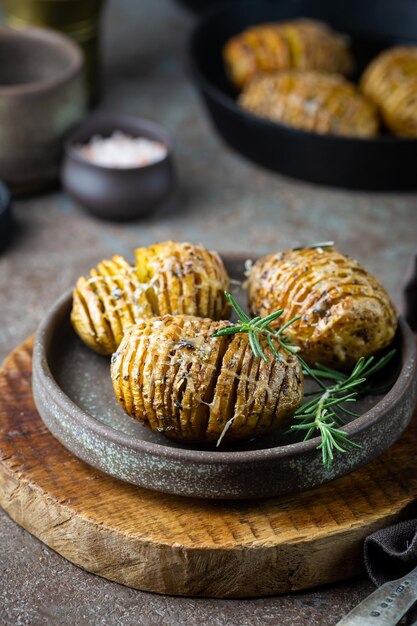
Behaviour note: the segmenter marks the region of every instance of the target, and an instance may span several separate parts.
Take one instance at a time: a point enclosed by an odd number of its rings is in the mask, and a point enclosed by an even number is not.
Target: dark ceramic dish
[[[172,141],[167,131],[156,123],[140,118],[121,115],[103,115],[93,117],[78,128],[71,136],[66,145],[66,154],[62,170],[62,183],[67,192],[82,206],[99,218],[110,220],[130,220],[146,216],[155,208],[169,198],[175,188],[175,177],[172,156]],[[167,156],[160,161],[146,166],[127,168],[110,168],[94,164],[82,157],[76,149],[77,145],[88,143],[92,136],[97,135],[107,137],[118,130],[136,137],[143,137],[163,143],[167,148]]]
[[[417,397],[417,371],[415,339],[406,323],[401,320],[396,340],[398,377],[393,387],[384,395],[365,397],[356,404],[361,416],[346,426],[346,432],[364,447],[338,456],[331,470],[323,469],[317,438],[306,442],[291,442],[286,435],[280,434],[218,450],[207,447],[184,447],[154,433],[126,415],[114,397],[109,369],[109,360],[92,352],[78,339],[70,325],[71,294],[67,293],[51,309],[37,332],[33,365],[33,387],[36,406],[47,427],[74,454],[88,463],[115,477],[154,490],[181,495],[205,498],[239,499],[276,496],[308,489],[348,473],[367,463],[394,443],[404,431],[412,416]],[[226,265],[232,277],[242,277],[244,260],[226,256]]]
[[[229,2],[232,0],[177,0],[178,3],[187,8],[187,9],[196,13],[202,13],[210,9],[214,6],[222,4],[229,1]],[[240,0],[234,0],[235,2]]]
[[[0,253],[8,243],[11,237],[12,224],[11,207],[11,198],[10,193],[7,187],[0,181]]]
[[[236,102],[236,93],[226,76],[222,56],[223,45],[231,37],[251,25],[264,22],[291,19],[302,16],[323,20],[339,31],[350,35],[357,66],[354,78],[358,78],[364,68],[381,50],[399,43],[417,43],[417,3],[413,0],[399,0],[392,2],[377,0],[352,0],[343,4],[330,0],[284,0],[277,2],[262,0],[243,0],[239,2],[218,7],[204,16],[191,37],[190,52],[194,78],[216,129],[226,142],[246,157],[266,168],[305,180],[327,185],[350,188],[382,190],[417,189],[415,166],[417,159],[417,139],[404,139],[384,134],[372,139],[361,139],[318,134],[300,130],[265,120],[243,110]]]
[[[32,28],[21,30],[0,27],[0,176],[9,186],[13,194],[28,194],[40,191],[55,181],[58,176],[64,135],[84,116],[86,108],[82,53],[76,44],[66,36],[46,29]]]

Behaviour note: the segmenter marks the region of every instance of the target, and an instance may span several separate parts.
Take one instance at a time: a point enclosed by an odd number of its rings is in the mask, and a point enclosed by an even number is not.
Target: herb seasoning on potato
[[[174,439],[191,442],[217,442],[222,436],[226,440],[248,439],[269,433],[281,428],[301,404],[303,396],[303,375],[301,365],[295,356],[280,348],[281,359],[276,358],[265,339],[260,337],[267,360],[256,358],[247,334],[213,336],[218,332],[233,325],[226,321],[217,322],[192,316],[165,316],[138,323],[127,333],[112,360],[111,370],[115,395],[126,412],[152,429]]]
[[[253,265],[248,282],[249,308],[255,315],[264,316],[278,309],[285,309],[280,321],[285,322],[297,316],[301,317],[287,329],[287,335],[295,345],[300,347],[300,353],[310,365],[316,362],[340,369],[345,369],[354,365],[360,357],[366,357],[377,353],[392,342],[397,326],[397,313],[386,291],[378,281],[355,261],[337,251],[333,246],[289,250],[262,258]]]
[[[211,318],[217,320],[227,317],[230,309],[224,293],[229,287],[229,277],[218,254],[198,245],[168,241],[145,248],[137,248],[134,266],[130,265],[122,256],[115,256],[109,260],[104,260],[86,276],[79,278],[74,291],[71,318],[73,326],[80,337],[90,348],[102,354],[109,355],[117,349],[127,328],[141,320],[164,314],[185,314]]]

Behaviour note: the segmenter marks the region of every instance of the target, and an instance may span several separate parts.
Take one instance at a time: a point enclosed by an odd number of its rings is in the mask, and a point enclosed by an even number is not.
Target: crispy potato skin
[[[303,397],[303,374],[298,360],[285,351],[286,364],[275,358],[266,342],[261,339],[268,362],[254,358],[246,333],[213,338],[213,333],[230,324],[225,321],[217,322],[192,316],[174,316],[166,315],[136,324],[126,333],[119,348],[112,358],[111,371],[115,395],[127,413],[152,429],[173,439],[191,442],[217,442],[228,420],[235,419],[223,439],[228,440],[248,439],[278,430],[300,405]]]
[[[281,325],[296,316],[302,317],[285,331],[293,343],[301,347],[301,354],[310,365],[317,362],[339,369],[352,367],[361,356],[370,356],[390,344],[396,331],[398,318],[397,313],[386,291],[378,281],[355,261],[331,248],[317,249],[289,250],[262,258],[254,264],[248,280],[249,307],[253,314],[263,316],[282,308],[285,312],[279,319]]]
[[[307,70],[317,70],[338,73],[345,75],[351,72],[353,64],[345,37],[333,31],[325,24],[319,21],[307,19],[299,19],[291,21],[276,23],[269,23],[253,26],[233,37],[224,45],[223,56],[228,75],[235,86],[240,89],[258,73],[267,72],[273,72],[290,69]]]
[[[117,349],[127,328],[140,320],[163,314],[190,314],[217,320],[227,317],[229,313],[229,304],[223,292],[229,289],[229,279],[222,261],[217,253],[191,244],[168,241],[145,248],[137,248],[135,264],[131,266],[122,256],[115,256],[111,259],[102,261],[85,276],[79,278],[73,293],[73,304],[71,316],[73,327],[83,341],[92,349],[104,355],[110,355]]]
[[[378,107],[385,124],[395,135],[407,137],[417,137],[417,46],[399,46],[383,52],[374,59],[366,69],[361,79],[360,85],[363,93]]]
[[[354,85],[339,75],[319,72],[290,70],[271,74],[257,75],[246,85],[239,99],[239,104],[245,109],[261,117],[306,130],[326,134],[363,137],[375,136],[380,125],[375,105],[360,94]]]

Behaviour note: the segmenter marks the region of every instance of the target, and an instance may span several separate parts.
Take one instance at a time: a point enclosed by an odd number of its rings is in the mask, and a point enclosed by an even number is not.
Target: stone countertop
[[[134,247],[168,239],[193,241],[221,251],[244,252],[248,257],[311,241],[335,240],[339,248],[358,259],[386,285],[398,307],[402,307],[402,281],[417,239],[417,195],[350,192],[313,186],[263,171],[229,150],[214,134],[189,78],[186,56],[186,40],[194,18],[169,0],[109,0],[103,18],[103,91],[100,109],[145,116],[164,124],[174,134],[180,190],[176,201],[147,220],[128,224],[104,223],[88,216],[59,191],[15,202],[15,238],[0,258],[0,354],[2,358],[32,332],[52,302],[98,260],[116,252],[132,258]],[[301,624],[331,626],[373,588],[367,580],[358,580],[311,592],[271,598],[239,601],[163,597],[131,590],[83,572],[51,551],[0,513],[0,624],[114,625],[173,625],[196,624],[253,626],[271,624],[285,626]]]

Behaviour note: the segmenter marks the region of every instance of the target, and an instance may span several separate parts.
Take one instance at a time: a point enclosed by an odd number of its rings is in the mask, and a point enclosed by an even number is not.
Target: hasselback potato
[[[241,334],[213,337],[214,333],[231,323],[223,321],[217,322],[192,316],[165,316],[138,323],[127,332],[119,348],[112,358],[111,372],[116,397],[127,413],[152,429],[174,439],[193,442],[206,441],[217,441],[222,434],[228,421],[232,419],[232,423],[224,435],[224,439],[244,439],[262,435],[277,429],[288,419],[303,401],[303,380],[302,371],[297,358],[284,351],[282,355],[285,363],[274,357],[266,342],[261,338],[267,362],[254,356],[246,334]]]
[[[377,134],[379,122],[375,106],[359,93],[354,85],[339,75],[310,71],[289,71],[255,76],[245,87],[238,101],[242,107],[261,117],[299,128],[320,133],[328,133],[349,136],[367,137]]]
[[[229,306],[223,292],[229,288],[229,278],[219,255],[200,246],[169,241],[136,250],[135,265],[130,265],[122,256],[115,256],[110,260],[103,260],[85,276],[79,278],[73,293],[73,305],[71,318],[74,329],[89,347],[102,354],[111,354],[116,350],[127,328],[142,319],[165,314],[190,314],[217,320],[228,316]]]
[[[281,308],[285,311],[280,319],[280,325],[296,316],[302,317],[286,330],[288,337],[301,348],[300,354],[311,364],[317,362],[340,369],[351,367],[362,356],[372,355],[391,343],[397,327],[397,313],[387,293],[380,283],[354,260],[329,247],[289,250],[262,258],[255,263],[249,276],[248,287],[249,306],[253,314],[264,316]]]
[[[293,21],[274,23],[268,23],[250,27],[232,38],[224,45],[223,55],[228,75],[236,87],[240,89],[259,72],[273,72],[290,69],[310,70],[319,70],[344,74],[348,74],[352,68],[352,60],[345,37],[335,32],[323,22],[307,19],[298,19]]]
[[[365,71],[361,80],[361,88],[364,94],[376,104],[387,127],[394,133],[400,136],[411,137],[417,137],[417,46],[399,46],[383,52],[375,59],[371,63]]]

